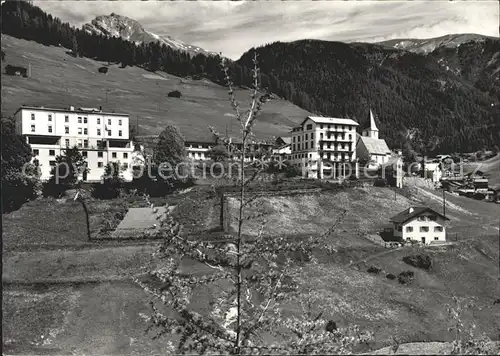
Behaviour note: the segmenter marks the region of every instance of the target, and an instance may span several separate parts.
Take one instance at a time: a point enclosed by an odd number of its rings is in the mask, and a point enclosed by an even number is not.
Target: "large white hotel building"
[[[63,155],[65,149],[75,146],[79,148],[86,159],[89,172],[80,179],[90,182],[97,182],[101,180],[106,166],[109,162],[119,162],[123,170],[122,177],[129,182],[133,177],[133,166],[138,152],[135,152],[133,143],[129,138],[129,115],[111,112],[104,112],[100,109],[88,108],[76,108],[72,106],[67,109],[61,109],[42,107],[22,106],[14,114],[17,132],[25,137],[27,142],[31,147],[34,155],[40,164],[42,180],[49,180],[51,168],[56,165],[56,156]]]
[[[358,175],[359,169],[356,154],[356,142],[357,138],[356,131],[359,124],[351,119],[309,116],[304,119],[300,125],[292,129],[291,156],[292,163],[301,170],[303,177],[325,179],[340,179],[345,178],[350,175]]]

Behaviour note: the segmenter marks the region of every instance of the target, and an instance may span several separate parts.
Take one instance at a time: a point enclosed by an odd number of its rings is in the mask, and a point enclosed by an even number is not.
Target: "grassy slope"
[[[173,123],[179,126],[183,134],[189,138],[205,138],[210,137],[207,126],[211,124],[223,133],[229,124],[228,130],[236,133],[238,128],[236,123],[231,124],[233,112],[228,100],[227,89],[205,80],[194,81],[177,77],[164,73],[155,74],[136,67],[119,68],[116,64],[111,66],[107,75],[97,73],[97,69],[105,64],[86,58],[74,58],[66,53],[65,48],[49,47],[33,42],[2,35],[2,50],[6,52],[6,60],[2,62],[2,114],[12,115],[21,104],[63,107],[71,105],[86,107],[98,107],[102,105],[105,110],[113,110],[130,114],[131,123],[135,124],[138,116],[141,135],[159,133],[166,123]],[[267,137],[286,134],[293,125],[301,121],[309,113],[284,100],[273,100],[265,105],[254,132],[259,137]],[[3,69],[6,64],[28,66],[31,62],[32,78],[25,78],[5,75]],[[246,90],[238,90],[236,94],[245,109],[250,98]],[[182,99],[168,98],[166,94],[175,89],[182,91]],[[105,91],[109,89],[107,100]]]
[[[349,211],[340,232],[330,237],[328,242],[337,246],[339,252],[329,259],[321,258],[319,266],[309,266],[304,271],[302,285],[305,290],[309,287],[319,293],[322,305],[330,316],[341,325],[356,323],[363,328],[375,332],[377,345],[383,346],[393,334],[405,342],[428,340],[449,340],[444,304],[451,303],[451,295],[477,296],[480,309],[466,316],[466,321],[474,320],[480,329],[496,339],[500,325],[497,316],[498,305],[492,306],[493,299],[500,297],[497,280],[498,272],[498,238],[490,236],[463,241],[459,247],[432,250],[433,270],[429,272],[421,271],[402,263],[402,257],[411,252],[404,250],[378,255],[380,248],[362,237],[377,230],[380,222],[409,205],[422,204],[419,200],[410,201],[400,195],[395,202],[393,192],[383,188],[345,190],[334,196],[326,195],[314,202],[305,197],[295,197],[279,204],[265,204],[276,233],[298,229],[300,224],[284,226],[278,223],[279,216],[287,211],[300,221],[311,220],[302,233],[306,234],[325,230],[330,226],[339,210],[345,208]],[[97,246],[62,250],[23,252],[8,251],[4,257],[4,281],[42,282],[42,286],[7,285],[4,291],[5,343],[12,353],[42,353],[41,349],[29,343],[49,337],[50,343],[42,349],[54,353],[85,352],[113,354],[150,353],[161,350],[162,341],[152,341],[144,332],[145,324],[139,313],[147,313],[149,297],[129,280],[131,274],[137,273],[151,261],[152,246],[131,244],[123,247]],[[368,265],[380,265],[386,272],[396,274],[404,270],[413,270],[417,277],[413,285],[403,286],[380,275],[373,275],[365,272]],[[16,220],[10,213],[4,221],[7,231],[17,231],[14,226],[33,223],[36,207],[26,206],[16,213]],[[471,229],[478,223],[463,213],[450,208],[450,213],[455,217],[450,224],[468,224]],[[62,225],[53,224],[60,216],[48,213],[44,223],[62,229]],[[77,281],[88,283],[43,286],[43,282],[54,281],[66,282]],[[483,209],[481,214],[493,221],[493,211]],[[309,210],[325,215],[327,219],[314,219]],[[356,261],[373,254],[377,254],[364,265]],[[58,243],[81,244],[78,238],[67,240]],[[79,220],[66,215],[66,226]],[[297,209],[299,205],[309,203],[309,209]],[[94,283],[98,280],[109,280],[109,282]],[[193,197],[203,198],[193,193]]]

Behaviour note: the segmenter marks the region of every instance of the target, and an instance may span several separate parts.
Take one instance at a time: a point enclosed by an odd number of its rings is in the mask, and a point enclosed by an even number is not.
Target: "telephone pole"
[[[443,215],[446,219],[446,203],[445,194],[445,190],[443,187]]]

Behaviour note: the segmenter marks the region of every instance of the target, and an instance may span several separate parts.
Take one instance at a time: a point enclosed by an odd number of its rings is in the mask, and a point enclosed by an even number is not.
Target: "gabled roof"
[[[364,144],[366,148],[370,154],[379,154],[383,155],[390,154],[391,152],[387,145],[386,141],[382,139],[378,139],[360,135],[359,138]]]
[[[359,124],[355,121],[351,119],[339,118],[328,117],[324,117],[308,116],[301,122],[300,126],[301,126],[309,119],[310,119],[316,123],[325,124],[333,124],[348,125],[359,126]]]
[[[407,209],[391,218],[390,221],[396,223],[401,224],[408,221],[409,220],[420,215],[425,212],[430,212],[437,215],[446,220],[450,220],[441,214],[428,207],[413,207]],[[409,209],[413,209],[412,213]]]

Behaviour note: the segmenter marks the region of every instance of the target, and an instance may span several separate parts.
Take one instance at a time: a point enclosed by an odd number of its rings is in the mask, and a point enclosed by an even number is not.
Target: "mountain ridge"
[[[125,16],[117,14],[113,12],[109,15],[99,15],[90,22],[83,25],[82,29],[90,34],[102,35],[110,37],[118,37],[136,44],[155,42],[158,41],[163,45],[169,46],[173,49],[187,52],[193,55],[201,54],[208,55],[216,55],[216,52],[209,51],[197,46],[188,44],[182,41],[169,36],[163,37],[145,29],[140,22]]]
[[[495,37],[471,33],[457,33],[455,34],[449,34],[442,36],[427,38],[397,38],[378,42],[374,42],[374,44],[379,44],[391,48],[408,51],[421,54],[428,54],[439,48],[445,47],[448,48],[455,48],[465,43],[474,41],[475,42],[480,42],[489,39],[495,39]]]

